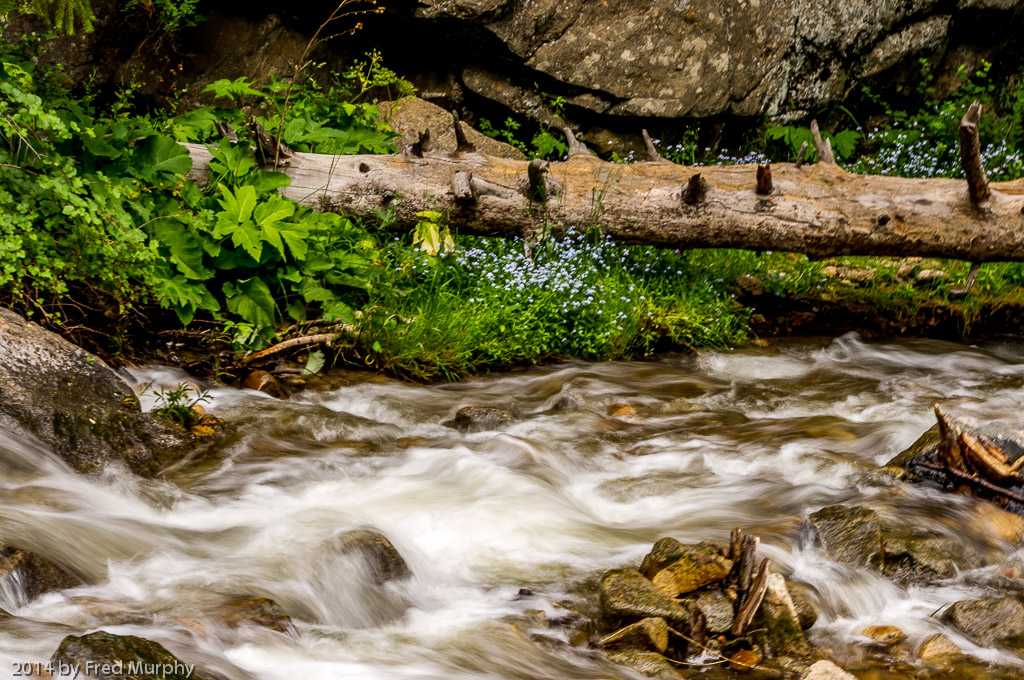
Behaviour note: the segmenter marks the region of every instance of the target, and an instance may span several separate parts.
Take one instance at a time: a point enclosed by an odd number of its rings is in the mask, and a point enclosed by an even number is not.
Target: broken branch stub
[[[976,206],[989,199],[991,195],[988,179],[984,169],[980,151],[980,143],[979,126],[982,107],[979,101],[974,101],[963,117],[959,126],[960,156],[961,162],[968,184],[969,195],[972,203]]]
[[[801,145],[796,160],[794,164],[796,168],[802,167],[805,162],[808,149],[808,145],[805,140]]]
[[[683,202],[691,206],[695,206],[704,200],[709,187],[708,183],[699,172],[691,176],[683,190],[682,197]]]
[[[569,161],[578,156],[593,157],[584,143],[576,138],[572,131],[567,126],[563,131],[568,143],[569,148],[568,155]]]
[[[546,203],[546,187],[547,175],[549,171],[549,163],[541,159],[533,159],[528,166],[529,198],[531,202],[537,202],[543,205]]]
[[[477,198],[473,191],[472,180],[472,176],[469,172],[460,171],[456,172],[452,180],[452,190],[457,202],[464,205],[470,205],[477,203]]]
[[[670,162],[661,157],[651,139],[646,129],[642,129],[642,136],[645,147],[646,161],[653,162],[666,163]]]
[[[810,128],[818,157],[820,162],[831,165],[837,165],[831,145],[830,140],[822,138],[817,121],[812,119]]]
[[[457,143],[455,154],[462,154],[475,153],[477,149],[467,138],[463,129],[458,112],[452,111],[454,131]]]
[[[756,193],[762,195],[772,194],[773,188],[771,169],[771,164],[758,164],[756,171]]]

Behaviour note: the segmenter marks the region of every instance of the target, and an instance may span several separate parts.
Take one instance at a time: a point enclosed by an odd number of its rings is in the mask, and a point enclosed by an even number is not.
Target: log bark
[[[816,259],[840,255],[923,256],[960,259],[976,263],[992,261],[1024,261],[1024,181],[988,183],[984,211],[977,207],[977,189],[969,191],[967,181],[952,179],[915,179],[851,174],[828,162],[800,166],[784,163],[759,171],[752,165],[691,168],[655,159],[628,165],[601,161],[570,135],[570,160],[541,164],[485,156],[465,148],[451,156],[434,150],[428,133],[419,143],[400,154],[339,156],[293,153],[285,170],[293,182],[281,193],[313,207],[369,218],[381,210],[395,210],[394,229],[408,230],[417,224],[417,211],[438,210],[461,233],[524,237],[545,227],[554,232],[572,227],[582,231],[596,227],[621,242],[676,248],[732,248],[799,252]],[[187,145],[194,161],[194,175],[201,179],[209,174],[210,152],[202,145]],[[830,151],[826,140],[818,151]]]

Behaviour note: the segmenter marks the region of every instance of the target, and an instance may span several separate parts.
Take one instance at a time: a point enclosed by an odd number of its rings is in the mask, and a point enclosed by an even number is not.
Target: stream
[[[900,483],[873,472],[934,424],[933,402],[950,398],[983,416],[1020,424],[1024,399],[1024,345],[1009,343],[972,347],[930,340],[872,344],[852,336],[678,357],[643,363],[563,364],[449,384],[422,386],[357,373],[342,387],[305,391],[284,402],[249,390],[212,388],[208,410],[228,422],[231,435],[216,452],[184,462],[153,481],[110,471],[97,479],[78,476],[38,444],[0,431],[0,539],[50,556],[88,577],[92,584],[26,601],[16,582],[0,582],[0,606],[17,617],[0,622],[0,679],[15,663],[47,661],[64,636],[98,629],[157,640],[186,661],[233,679],[458,679],[561,680],[641,677],[589,649],[580,630],[597,611],[597,582],[604,570],[637,563],[659,537],[727,540],[733,526],[761,536],[762,550],[790,580],[806,585],[820,613],[809,639],[848,660],[865,654],[864,626],[893,624],[908,634],[911,649],[934,632],[944,632],[977,661],[1011,669],[1009,674],[986,676],[983,665],[963,677],[1021,677],[1024,659],[1006,650],[976,647],[933,615],[951,602],[981,596],[1012,567],[1024,571],[1024,552],[1004,548],[1002,562],[931,585],[898,586],[877,574],[840,565],[819,555],[803,527],[809,513],[834,503],[866,505],[903,522],[990,549],[976,500]],[[409,564],[413,578],[381,587],[333,548],[339,533],[364,527],[386,534]],[[242,595],[270,597],[295,619],[290,636],[254,626],[230,628],[211,613],[227,598]],[[521,419],[499,430],[465,434],[441,424],[468,405],[512,408]],[[173,388],[189,377],[168,368],[132,371],[130,382]],[[553,408],[569,392],[583,399],[577,412]],[[907,677],[880,665],[873,677]]]

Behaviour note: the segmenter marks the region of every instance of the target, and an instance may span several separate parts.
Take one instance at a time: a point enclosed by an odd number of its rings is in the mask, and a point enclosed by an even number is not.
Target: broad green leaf
[[[238,180],[255,168],[255,160],[254,155],[250,149],[245,148],[240,144],[233,144],[223,138],[219,145],[207,147],[213,157],[209,164],[212,172],[218,176]]]
[[[353,324],[355,321],[354,311],[346,304],[338,300],[334,300],[323,305],[323,318],[329,320],[336,320],[346,324]]]
[[[143,163],[147,174],[167,173],[176,174],[183,174],[189,172],[192,168],[192,161],[187,149],[169,137],[155,136],[145,140],[137,146],[136,159]]]
[[[248,80],[245,76],[241,76],[233,81],[228,79],[221,79],[213,82],[206,87],[202,92],[213,92],[216,98],[228,97],[234,101],[236,97],[247,96],[266,96],[263,92],[250,86]]]
[[[258,276],[238,282],[237,288],[227,281],[223,286],[223,290],[229,310],[248,322],[262,326],[273,326],[276,305],[268,286]]]
[[[219,202],[224,212],[218,216],[218,221],[241,223],[248,221],[252,216],[257,203],[257,197],[255,189],[250,185],[244,185],[233,191],[221,183],[219,189],[223,197]]]
[[[323,352],[319,350],[315,350],[309,354],[303,372],[303,374],[309,375],[319,373],[323,368],[326,362],[326,358]]]
[[[262,252],[262,244],[261,233],[258,227],[250,220],[247,220],[239,224],[233,225],[225,229],[225,233],[229,234],[234,245],[243,249],[253,260],[260,261]]]
[[[190,279],[204,280],[212,277],[214,273],[203,265],[203,260],[205,252],[202,243],[198,237],[189,231],[187,227],[178,220],[168,218],[157,220],[153,226],[153,233],[158,242],[170,250],[172,257],[180,272]]]
[[[309,249],[309,245],[307,241],[308,231],[301,225],[290,222],[283,222],[278,225],[280,228],[280,234],[283,240],[287,245],[294,259],[301,262],[305,260]]]
[[[291,178],[283,172],[271,171],[259,171],[251,178],[251,184],[258,193],[263,194],[281,188],[289,186],[291,182]]]
[[[302,281],[298,288],[298,293],[308,302],[320,302],[333,301],[336,297],[334,293],[323,287],[311,277],[305,277]]]

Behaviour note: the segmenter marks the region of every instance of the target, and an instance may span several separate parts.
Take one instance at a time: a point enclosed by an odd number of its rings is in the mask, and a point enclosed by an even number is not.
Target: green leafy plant
[[[419,219],[413,233],[413,245],[418,247],[424,252],[431,256],[436,256],[446,250],[454,249],[454,243],[448,226],[440,224],[443,216],[439,212],[429,211],[421,211],[416,214]]]
[[[204,402],[209,402],[211,398],[207,390],[197,391],[189,383],[179,383],[174,390],[161,388],[151,391],[151,382],[143,387],[142,395],[150,394],[157,400],[152,411],[155,415],[168,419],[185,427],[191,427],[199,422],[201,414],[195,407]]]

